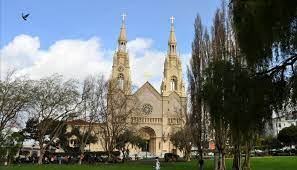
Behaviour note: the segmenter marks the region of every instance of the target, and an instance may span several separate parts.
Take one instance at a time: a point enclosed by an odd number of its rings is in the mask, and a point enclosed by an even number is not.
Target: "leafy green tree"
[[[124,133],[120,134],[116,140],[116,148],[119,149],[126,149],[124,148],[128,145],[126,144],[130,144],[134,146],[141,146],[140,142],[141,143],[144,142],[145,144],[145,140],[141,139],[141,137],[137,135],[135,135],[135,133],[133,131],[129,130],[125,130]]]
[[[23,132],[13,132],[13,133],[6,137],[5,141],[3,141],[3,145],[0,148],[0,162],[4,161],[7,162],[8,166],[15,158],[15,157],[19,152],[23,145],[23,142],[25,138],[22,133]]]
[[[184,156],[185,160],[189,161],[191,156],[191,150],[193,142],[193,138],[192,135],[188,135],[192,132],[191,131],[190,127],[186,126],[186,127],[181,129],[170,136],[170,140],[174,146],[178,148],[179,150],[184,151]]]
[[[269,136],[265,138],[261,141],[262,148],[263,147],[266,149],[274,149],[279,148],[281,147],[281,143],[277,138],[272,136]]]
[[[85,148],[88,144],[89,145],[93,143],[95,143],[99,140],[98,139],[96,135],[96,134],[91,131],[84,131],[83,126],[71,126],[71,131],[69,132],[65,132],[67,133],[63,135],[70,137],[67,141],[68,141],[68,146],[69,144],[70,138],[73,138],[74,136],[74,144],[75,142],[74,148],[78,148],[79,152],[80,155],[84,156]],[[82,162],[82,159],[79,159],[79,164],[83,163]]]
[[[146,141],[139,136],[134,134],[136,133],[130,130],[125,130],[124,133],[121,134],[117,137],[116,142],[116,148],[121,151],[122,151],[124,158],[124,160],[128,158],[125,157],[130,155],[125,154],[125,150],[127,153],[129,145],[136,146],[140,148],[144,148],[146,145]]]
[[[284,128],[280,131],[277,137],[278,140],[284,144],[288,146],[295,145],[297,144],[297,126],[292,125],[292,126]]]
[[[249,99],[248,106],[249,114],[249,119],[245,123],[252,126],[247,126],[248,131],[244,133],[252,132],[256,129],[261,129],[264,122],[272,116],[272,110],[278,111],[284,107],[289,107],[297,104],[296,95],[297,80],[296,76],[297,46],[297,31],[296,27],[297,15],[297,2],[288,0],[271,0],[267,1],[245,0],[232,0],[230,4],[234,29],[241,55],[244,60],[244,65],[249,69],[252,86],[248,88],[252,92],[247,99]],[[252,96],[253,93],[257,95]],[[249,127],[256,127],[251,129]]]
[[[72,138],[72,133],[67,131],[67,128],[69,128],[67,124],[68,123],[65,123],[62,128],[60,133],[57,138],[59,139],[53,144],[57,147],[62,148],[64,152],[72,155],[78,156],[80,152],[80,148],[75,145],[73,146],[75,147],[73,147],[69,145],[70,141],[71,136]]]
[[[297,77],[296,73],[297,67],[296,60],[297,62],[297,31],[296,27],[297,17],[297,1],[285,0],[270,0],[266,1],[248,0],[234,0],[230,2],[234,25],[237,40],[241,50],[245,55],[246,61],[249,67],[253,68],[257,74],[266,74],[274,78],[274,82],[278,84],[278,88],[281,95],[275,98],[274,104],[275,110],[285,105],[283,103],[289,101],[289,104],[297,104]],[[287,89],[284,93],[282,89]]]
[[[204,73],[204,79],[202,79],[202,88],[203,100],[207,106],[210,114],[211,122],[215,132],[216,149],[218,150],[221,159],[215,165],[215,169],[225,169],[224,156],[225,145],[227,140],[232,144],[233,156],[233,169],[237,170],[241,169],[241,164],[243,169],[250,169],[250,152],[255,143],[257,135],[262,131],[266,122],[271,119],[272,112],[276,105],[276,99],[282,98],[289,91],[285,88],[281,88],[284,82],[275,81],[274,77],[268,76],[265,74],[257,74],[254,67],[248,67],[245,54],[238,47],[232,24],[234,16],[231,16],[229,11],[225,8],[223,3],[222,8],[216,12],[212,30],[211,53],[210,58]],[[241,153],[243,150],[246,154],[245,159],[242,166],[241,161]]]
[[[204,149],[203,144],[207,139],[208,132],[209,128],[207,128],[209,124],[208,113],[206,108],[203,102],[201,93],[202,89],[203,73],[209,58],[210,52],[210,44],[209,35],[207,29],[203,27],[199,14],[196,17],[194,26],[195,30],[194,39],[192,43],[192,56],[190,61],[190,65],[188,69],[188,73],[189,89],[188,89],[190,96],[190,109],[188,118],[186,126],[183,131],[187,129],[192,134],[193,138],[193,144],[198,147],[200,167],[200,169],[203,169],[203,155]],[[186,152],[188,155],[188,148],[186,147],[182,149],[187,148]]]
[[[53,136],[51,135],[52,131],[54,131],[57,124],[61,124],[64,125],[64,123],[57,120],[56,121],[49,119],[44,119],[43,121],[39,122],[37,118],[29,118],[26,123],[26,125],[24,129],[22,131],[23,134],[25,139],[30,139],[38,142],[39,141],[40,141],[42,137],[43,142],[48,146],[45,148],[44,149],[44,153],[47,149],[48,151],[49,146],[51,146],[55,147],[55,142],[52,140]],[[48,124],[47,130],[45,131],[40,129],[40,127],[45,126],[42,124]],[[51,124],[48,123],[51,122]]]

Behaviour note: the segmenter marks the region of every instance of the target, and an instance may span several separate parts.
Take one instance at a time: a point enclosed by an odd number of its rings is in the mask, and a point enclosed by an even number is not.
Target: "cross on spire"
[[[124,23],[125,19],[126,15],[127,17],[126,13],[124,13],[120,16],[122,16],[122,20]]]
[[[171,16],[170,18],[172,26],[174,24],[174,20],[175,20],[174,16]]]

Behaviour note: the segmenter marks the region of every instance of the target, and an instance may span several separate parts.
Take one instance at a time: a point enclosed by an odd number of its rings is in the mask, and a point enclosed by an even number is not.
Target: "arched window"
[[[126,47],[126,46],[125,42],[121,42],[119,48],[121,49],[119,50],[125,51]]]
[[[175,50],[174,45],[171,45],[171,51],[174,52],[175,52]]]
[[[172,76],[170,83],[170,87],[171,91],[177,90],[177,78],[174,76]]]
[[[123,90],[124,86],[124,76],[121,72],[118,76],[118,87]]]

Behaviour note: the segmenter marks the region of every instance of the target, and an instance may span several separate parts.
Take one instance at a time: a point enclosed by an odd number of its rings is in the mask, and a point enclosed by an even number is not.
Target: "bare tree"
[[[86,145],[90,139],[91,138],[93,138],[93,135],[100,135],[100,129],[98,132],[98,117],[103,113],[106,111],[105,101],[106,81],[105,81],[103,76],[94,77],[92,76],[88,76],[84,81],[83,86],[83,90],[81,95],[82,101],[79,107],[79,113],[78,118],[82,120],[87,123],[83,126],[79,127],[81,137],[79,146],[80,148],[80,155],[79,164],[81,164],[84,156],[85,150]]]
[[[109,160],[112,156],[112,152],[116,147],[116,141],[122,133],[126,130],[130,128],[131,122],[131,116],[136,114],[140,112],[139,107],[140,104],[135,96],[131,95],[126,95],[125,92],[118,88],[116,81],[110,80],[105,84],[104,88],[101,93],[98,105],[99,109],[98,110],[98,118],[97,122],[100,129],[101,134],[101,138],[100,138],[105,150],[109,153]]]
[[[19,113],[25,112],[27,109],[30,103],[32,95],[31,91],[30,91],[32,86],[32,82],[24,77],[17,77],[15,73],[17,73],[14,71],[9,71],[4,78],[0,80],[0,137],[5,138],[5,134],[8,134],[9,128],[14,127],[17,122],[17,120]]]
[[[38,121],[36,128],[37,133],[36,138],[40,148],[40,155],[38,160],[38,164],[42,164],[43,157],[47,148],[53,143],[61,132],[62,128],[67,120],[75,116],[75,111],[79,103],[79,94],[76,81],[72,80],[64,81],[62,76],[57,75],[53,75],[36,81],[34,85],[34,90],[33,101],[31,105],[30,112],[30,116],[34,118]]]

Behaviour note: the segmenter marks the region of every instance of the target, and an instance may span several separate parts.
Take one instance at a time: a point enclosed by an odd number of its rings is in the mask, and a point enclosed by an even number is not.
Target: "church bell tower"
[[[129,61],[129,57],[127,49],[127,40],[126,35],[125,20],[126,14],[122,14],[122,24],[120,30],[120,34],[118,40],[118,46],[116,51],[113,57],[113,62],[111,79],[115,86],[115,87],[124,91],[124,93],[128,95],[131,94],[131,78]]]
[[[175,92],[181,96],[181,97],[185,97],[186,96],[185,91],[185,86],[183,81],[182,72],[182,64],[179,56],[176,51],[177,44],[175,36],[174,25],[174,18],[173,15],[170,19],[171,21],[171,25],[169,38],[168,43],[168,50],[166,58],[165,57],[163,76],[163,80],[161,86],[161,92],[163,96],[167,96],[171,94],[169,93]]]

